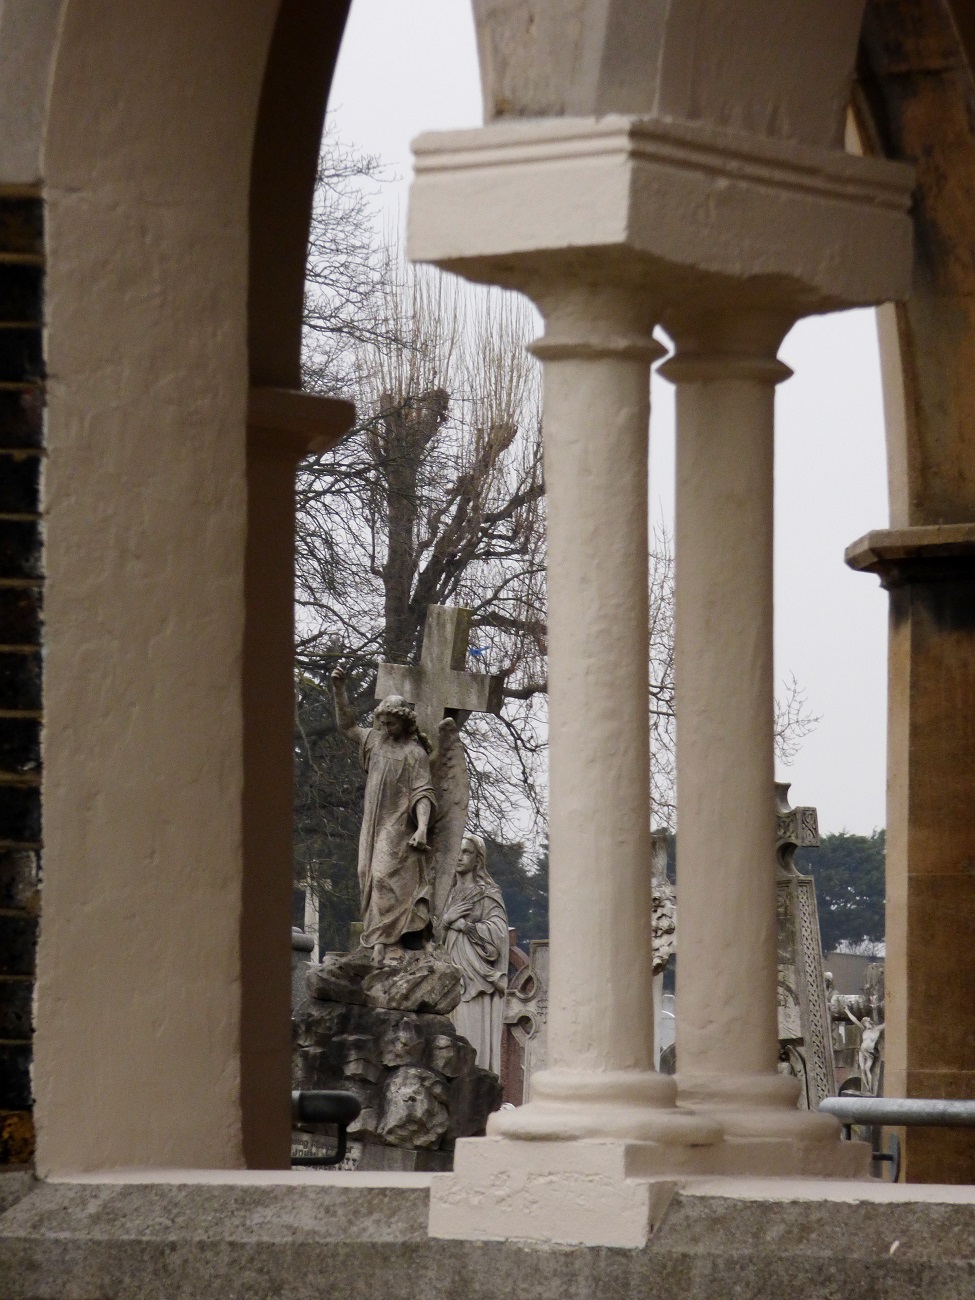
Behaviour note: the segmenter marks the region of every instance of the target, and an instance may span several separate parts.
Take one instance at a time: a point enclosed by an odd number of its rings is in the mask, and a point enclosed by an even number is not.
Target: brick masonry
[[[34,1150],[31,1111],[31,1009],[39,903],[41,738],[42,530],[40,508],[43,443],[42,298],[43,286],[43,208],[39,194],[0,192],[0,1165],[28,1163]]]

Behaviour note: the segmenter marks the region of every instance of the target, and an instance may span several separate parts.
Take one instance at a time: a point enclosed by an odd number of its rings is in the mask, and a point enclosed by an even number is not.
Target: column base
[[[713,1119],[700,1117],[676,1107],[677,1091],[673,1078],[649,1071],[586,1072],[554,1069],[541,1072],[532,1079],[533,1099],[524,1106],[494,1113],[488,1120],[488,1135],[531,1141],[568,1141],[605,1138],[674,1147],[706,1146],[721,1141],[722,1129]]]
[[[778,1074],[726,1076],[679,1074],[676,1078],[679,1106],[688,1108],[696,1118],[707,1118],[719,1124],[725,1136],[721,1173],[765,1173],[775,1176],[794,1174],[824,1177],[861,1178],[869,1176],[870,1149],[867,1143],[842,1141],[839,1122],[831,1115],[797,1109],[799,1080]]]
[[[645,1246],[680,1186],[702,1176],[821,1177],[868,1179],[871,1147],[863,1142],[794,1142],[732,1139],[700,1147],[606,1139],[514,1141],[492,1136],[457,1140],[453,1173],[432,1176],[428,1230],[431,1238],[462,1240],[518,1240],[556,1244],[638,1248]]]
[[[600,1140],[521,1142],[491,1136],[457,1140],[453,1173],[432,1176],[428,1233],[431,1237],[467,1240],[515,1240],[639,1248],[645,1245],[656,1224],[661,1220],[676,1188],[675,1174],[690,1175],[715,1171],[708,1148],[682,1147],[655,1143]]]

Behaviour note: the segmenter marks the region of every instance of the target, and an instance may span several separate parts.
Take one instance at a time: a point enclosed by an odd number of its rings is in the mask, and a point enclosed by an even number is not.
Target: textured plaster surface
[[[650,0],[639,4],[626,0],[474,0],[486,117],[576,115],[624,112],[703,121],[757,134],[835,146],[840,144],[864,0],[753,0],[748,5],[721,0]]]
[[[5,1300],[165,1300],[226,1295],[236,1299],[342,1300],[415,1300],[416,1296],[492,1300],[528,1293],[540,1300],[628,1300],[649,1295],[661,1300],[779,1300],[782,1295],[812,1300],[854,1296],[861,1300],[960,1300],[975,1288],[972,1236],[975,1208],[956,1204],[847,1202],[805,1198],[800,1189],[788,1185],[753,1199],[735,1185],[724,1195],[677,1194],[646,1248],[637,1249],[535,1246],[516,1242],[431,1242],[426,1235],[427,1191],[311,1187],[65,1186],[41,1185],[0,1217],[0,1266]]]
[[[45,147],[50,272],[46,313],[50,385],[45,509],[47,552],[45,869],[34,1072],[40,1170],[151,1163],[227,1166],[241,1162],[239,1082],[239,919],[241,880],[241,663],[244,603],[247,231],[250,149],[274,2],[254,0],[228,7],[140,1],[97,10],[73,0],[64,16]]]
[[[0,137],[0,183],[11,185],[36,183],[41,178],[41,158],[46,104],[60,17],[66,0],[3,0],[0,4],[0,122],[4,123]]]

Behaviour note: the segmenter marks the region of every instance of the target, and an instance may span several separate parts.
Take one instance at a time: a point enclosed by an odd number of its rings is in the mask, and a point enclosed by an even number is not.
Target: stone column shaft
[[[546,340],[536,347],[545,367],[545,465],[548,535],[550,777],[551,941],[552,962],[549,1013],[549,1063],[559,1069],[648,1070],[653,1062],[651,915],[648,690],[648,476],[649,364],[662,350],[651,338],[647,335],[571,344]]]
[[[777,952],[774,789],[773,572],[774,386],[791,373],[775,356],[788,321],[743,315],[726,320],[678,341],[676,356],[662,370],[677,386],[676,577],[676,667],[679,926],[677,1048],[680,1096],[691,1105],[718,1106],[726,1132],[738,1136],[836,1136],[836,1125],[830,1118],[797,1113],[798,1080],[777,1074]]]
[[[675,360],[665,372],[677,380],[676,559],[677,758],[681,937],[677,955],[681,976],[678,1048],[681,1070],[696,1074],[774,1072],[777,1057],[774,838],[772,561],[774,384],[785,368],[769,361],[747,374],[747,365],[717,356]]]
[[[716,1134],[674,1109],[675,1085],[653,1067],[652,898],[649,787],[648,657],[648,443],[650,363],[664,351],[652,338],[652,314],[633,289],[572,285],[571,281],[556,292],[536,291],[547,321],[546,336],[533,347],[544,363],[545,476],[548,517],[548,629],[550,749],[550,974],[547,1070],[533,1079],[533,1103],[492,1118],[491,1131],[520,1136],[617,1136],[652,1138],[685,1130],[706,1141]]]

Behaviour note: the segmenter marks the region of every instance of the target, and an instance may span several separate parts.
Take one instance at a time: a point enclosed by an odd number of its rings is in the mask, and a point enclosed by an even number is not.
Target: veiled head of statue
[[[481,836],[471,833],[466,833],[463,838],[458,868],[459,874],[486,875],[487,863],[486,843]]]

